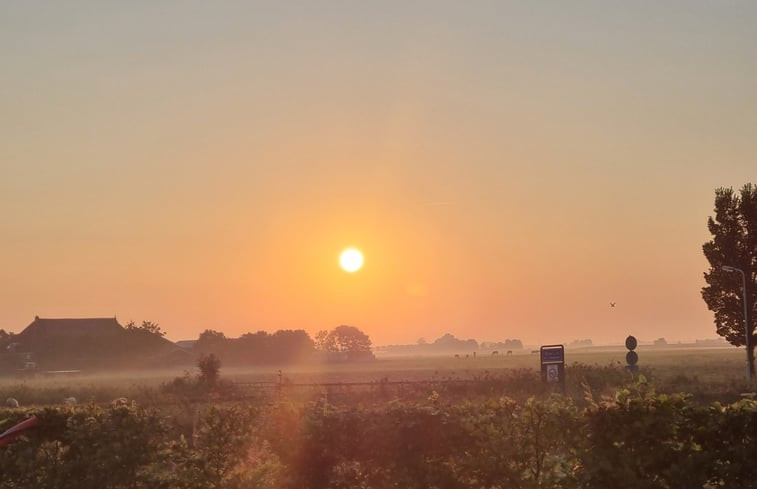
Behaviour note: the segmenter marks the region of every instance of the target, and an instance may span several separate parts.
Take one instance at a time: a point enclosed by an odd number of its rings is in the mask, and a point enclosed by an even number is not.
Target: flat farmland
[[[222,365],[220,373],[224,383],[238,386],[245,394],[253,396],[256,390],[270,388],[282,384],[292,392],[318,391],[319,386],[372,390],[374,386],[418,383],[415,388],[401,387],[389,391],[388,395],[402,398],[412,393],[414,398],[445,385],[459,383],[473,385],[489,383],[486,392],[522,397],[543,392],[538,379],[540,364],[539,354],[528,350],[506,355],[455,356],[451,355],[413,357],[378,357],[375,361],[356,363],[334,363],[252,367]],[[637,349],[641,373],[661,392],[688,392],[706,401],[714,400],[733,401],[748,389],[745,383],[745,353],[743,349],[732,347],[705,348],[677,347],[662,348],[641,346]],[[55,404],[72,395],[82,401],[106,402],[119,397],[161,403],[163,396],[162,387],[178,378],[196,375],[197,368],[118,371],[68,376],[0,377],[0,398],[13,397],[25,403]],[[599,394],[608,395],[634,379],[624,371],[626,349],[622,348],[597,348],[566,350],[566,375],[569,395],[581,398],[584,382]],[[455,390],[462,398],[483,389]]]
[[[232,382],[278,382],[280,374],[291,382],[327,383],[342,382],[368,382],[386,379],[394,381],[422,381],[444,379],[473,379],[487,372],[492,374],[514,369],[540,369],[540,355],[529,350],[506,355],[483,354],[457,358],[452,355],[426,356],[378,356],[375,361],[355,363],[332,363],[250,367],[221,365],[221,375]],[[640,346],[636,349],[642,373],[646,371],[658,378],[666,378],[684,375],[706,381],[724,381],[730,378],[741,380],[745,373],[745,352],[743,348],[727,347],[705,348],[679,347],[664,348]],[[68,376],[0,377],[0,385],[23,383],[32,386],[45,386],[91,384],[109,384],[126,385],[138,382],[146,386],[155,386],[194,369],[190,367],[158,370],[135,370],[89,373]],[[569,371],[572,364],[601,366],[625,364],[626,349],[620,347],[597,348],[566,350],[565,361]]]
[[[514,369],[540,369],[540,355],[529,350],[508,355],[482,355],[456,358],[452,355],[424,356],[378,357],[374,362],[292,366],[280,368],[283,375],[293,382],[363,382],[378,381],[385,378],[394,381],[421,381],[452,378],[457,379],[474,379],[486,372],[493,374]],[[637,350],[640,368],[659,378],[682,376],[697,377],[703,381],[724,381],[730,378],[741,379],[745,373],[745,351],[736,347],[692,348],[681,347],[661,348],[639,346]],[[569,371],[572,364],[605,366],[610,365],[625,365],[626,349],[619,347],[573,350],[566,350],[565,359]],[[279,368],[263,367],[257,368],[231,367],[224,369],[224,375],[238,382],[277,381]]]

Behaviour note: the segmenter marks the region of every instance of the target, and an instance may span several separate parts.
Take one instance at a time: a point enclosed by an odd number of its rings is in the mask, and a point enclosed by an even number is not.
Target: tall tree
[[[202,354],[213,353],[219,354],[222,349],[226,346],[227,339],[223,333],[210,329],[205,329],[199,336],[194,346],[194,350]]]
[[[342,325],[335,328],[322,339],[322,348],[327,351],[338,352],[361,353],[369,353],[371,350],[371,341],[367,334],[353,326]],[[321,334],[320,333],[316,335],[317,340]]]
[[[745,345],[748,334],[749,344],[748,358],[750,371],[754,374],[755,323],[757,300],[757,186],[749,183],[742,187],[739,193],[734,192],[732,188],[720,188],[715,190],[715,216],[708,219],[708,228],[714,238],[703,245],[704,254],[711,267],[704,275],[707,286],[702,289],[702,296],[708,307],[713,312],[717,333],[736,346]],[[745,324],[741,274],[722,270],[724,265],[742,269],[746,278],[747,316],[746,320],[748,327],[745,333]]]
[[[371,345],[372,343],[368,335],[359,329],[352,326],[343,325],[336,327],[332,333],[334,337],[334,342],[339,352],[340,351],[345,351],[353,353],[369,353],[371,350]]]
[[[325,330],[319,330],[316,334],[314,338],[315,348],[322,351],[333,351],[332,346],[330,343],[329,331]]]

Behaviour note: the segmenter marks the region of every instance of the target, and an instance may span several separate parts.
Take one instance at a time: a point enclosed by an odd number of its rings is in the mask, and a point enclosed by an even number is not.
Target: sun
[[[361,252],[357,249],[353,248],[347,248],[340,254],[339,261],[341,268],[346,271],[352,273],[358,271],[362,267],[363,263],[363,256]]]

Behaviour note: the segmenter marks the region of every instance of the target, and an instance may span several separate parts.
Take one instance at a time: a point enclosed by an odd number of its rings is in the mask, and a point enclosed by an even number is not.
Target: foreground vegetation
[[[0,384],[0,397],[19,396],[22,408],[0,410],[0,431],[34,414],[41,423],[0,450],[0,487],[11,489],[30,488],[138,489],[347,488],[629,488],[754,487],[757,467],[750,459],[757,450],[757,401],[740,398],[746,387],[739,378],[743,352],[697,353],[696,360],[680,371],[673,367],[690,353],[674,352],[649,361],[642,375],[634,377],[616,362],[603,365],[569,364],[566,391],[557,393],[539,381],[538,371],[524,367],[531,358],[479,359],[477,366],[449,359],[377,362],[284,374],[270,389],[248,384],[270,373],[233,370],[219,375],[220,364],[207,357],[198,372],[133,384],[100,378],[53,383],[48,380]],[[303,388],[305,380],[377,380],[347,388],[338,383]],[[78,395],[80,404],[61,407],[60,400],[65,395]],[[131,400],[112,404],[109,400],[125,395]],[[510,368],[497,368],[496,362],[510,362]],[[419,381],[390,383],[387,378]]]
[[[519,402],[503,396],[479,401],[449,402],[436,392],[419,402],[396,400],[373,406],[334,406],[323,400],[300,403],[284,399],[270,404],[228,403],[199,405],[192,418],[182,415],[182,406],[158,409],[134,405],[50,407],[0,411],[0,418],[7,426],[35,413],[41,425],[0,451],[0,486],[7,488],[322,488],[632,488],[753,487],[757,469],[751,458],[757,451],[757,402],[746,399],[730,405],[694,403],[687,395],[657,394],[643,378],[608,400],[598,401],[589,396],[581,408],[569,397],[554,395]]]

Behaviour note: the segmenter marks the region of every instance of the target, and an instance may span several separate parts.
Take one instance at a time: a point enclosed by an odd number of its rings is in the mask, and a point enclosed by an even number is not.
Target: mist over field
[[[5,489],[673,489],[757,488],[757,404],[754,380],[757,313],[757,2],[517,2],[502,0],[385,2],[196,0],[73,2],[5,0],[0,7],[0,400],[0,488]]]

